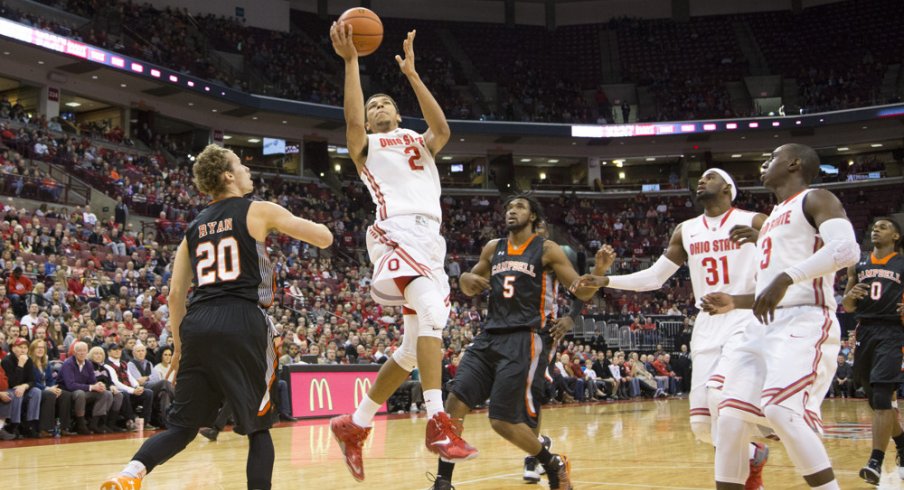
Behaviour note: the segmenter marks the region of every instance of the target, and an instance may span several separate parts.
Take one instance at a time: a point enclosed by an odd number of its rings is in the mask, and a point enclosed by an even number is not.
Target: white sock
[[[423,392],[427,413],[427,418],[430,419],[436,414],[444,411],[442,397],[442,391],[439,389],[430,389]]]
[[[360,404],[352,416],[352,422],[361,427],[367,428],[372,426],[373,420],[381,405],[375,402],[366,394],[365,394]]]
[[[5,420],[0,420],[0,429],[2,429],[3,428],[5,424]]]
[[[813,490],[840,490],[840,486],[838,485],[837,480],[833,480],[833,481],[817,487],[812,487]]]
[[[749,447],[749,458],[750,460],[754,460],[756,456],[757,448],[757,446],[750,442]]]
[[[147,473],[146,468],[144,464],[136,460],[132,460],[124,469],[121,474],[128,476],[132,478],[143,478]]]

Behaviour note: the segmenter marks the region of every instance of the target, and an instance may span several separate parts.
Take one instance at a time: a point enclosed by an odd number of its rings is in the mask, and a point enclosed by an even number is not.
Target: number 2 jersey
[[[753,294],[755,288],[756,272],[756,246],[750,242],[740,246],[730,239],[730,231],[735,225],[752,226],[753,220],[757,213],[730,208],[724,216],[713,218],[702,215],[682,223],[682,242],[688,257],[688,265],[697,307],[700,308],[702,297],[710,293],[721,292],[733,295],[744,295]]]
[[[370,193],[376,208],[376,222],[382,221],[395,216],[420,214],[442,221],[442,213],[440,205],[441,188],[439,175],[433,156],[427,147],[424,136],[412,130],[399,128],[386,133],[368,134],[367,157],[360,176]]]
[[[264,243],[259,242],[250,235],[247,224],[247,216],[252,201],[242,197],[233,197],[210,203],[188,226],[185,235],[194,278],[194,286],[189,305],[216,298],[235,297],[254,302],[265,308],[273,302],[275,287],[273,271]]]
[[[544,273],[543,256],[544,238],[532,234],[530,239],[519,247],[512,246],[508,239],[499,239],[491,260],[490,284],[491,288],[487,321],[484,328],[488,331],[503,331],[520,328],[538,329],[544,327],[547,318],[554,318],[556,313],[556,293],[558,285],[553,274]]]
[[[865,253],[855,267],[857,283],[866,283],[869,287],[868,294],[857,302],[855,314],[858,321],[865,324],[902,324],[902,317],[897,312],[897,305],[904,300],[904,285],[902,281],[904,277],[904,258],[897,252],[878,260],[872,253]]]

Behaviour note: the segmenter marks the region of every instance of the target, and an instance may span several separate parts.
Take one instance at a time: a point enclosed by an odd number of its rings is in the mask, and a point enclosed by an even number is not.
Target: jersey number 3
[[[217,281],[224,282],[234,281],[240,276],[239,245],[234,237],[228,237],[220,240],[216,246],[210,241],[199,243],[196,250],[196,256],[198,260],[196,268],[196,273],[199,286],[209,285]]]

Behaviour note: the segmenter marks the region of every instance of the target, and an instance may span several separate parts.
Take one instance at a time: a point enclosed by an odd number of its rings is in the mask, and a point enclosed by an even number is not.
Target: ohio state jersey
[[[780,274],[789,268],[805,261],[824,245],[817,230],[806,218],[803,207],[806,197],[812,189],[807,189],[776,205],[761,229],[757,245],[758,253],[757,261],[759,270],[756,285],[756,294],[759,295]],[[834,312],[837,306],[833,290],[835,274],[834,272],[809,281],[802,281],[790,286],[778,306],[785,307],[808,305],[825,307]]]
[[[754,293],[756,270],[756,246],[752,243],[739,245],[730,239],[730,230],[736,225],[751,226],[757,213],[731,208],[721,217],[713,218],[702,215],[688,220],[682,223],[682,242],[688,257],[688,265],[697,307],[700,308],[702,297],[710,293],[721,292],[733,295],[746,295]]]
[[[441,188],[439,175],[433,156],[427,147],[424,136],[412,130],[398,128],[393,131],[368,135],[367,159],[359,176],[369,191],[376,207],[376,221],[382,221],[395,216],[418,214],[429,216],[441,222],[442,218],[440,199]]]

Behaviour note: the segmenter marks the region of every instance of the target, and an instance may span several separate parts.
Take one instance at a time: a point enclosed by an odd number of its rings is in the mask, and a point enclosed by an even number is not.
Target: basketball
[[[349,9],[342,14],[339,19],[339,23],[345,23],[353,25],[353,42],[357,50],[359,56],[366,56],[377,50],[383,38],[383,26],[380,19],[374,12],[369,9],[361,7],[357,7]]]

